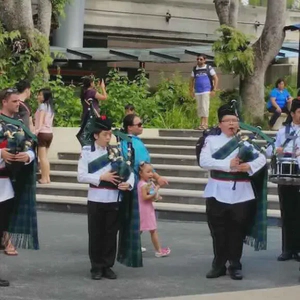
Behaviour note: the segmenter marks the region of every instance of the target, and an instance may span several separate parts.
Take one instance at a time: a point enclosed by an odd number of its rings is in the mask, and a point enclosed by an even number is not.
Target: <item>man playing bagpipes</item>
[[[218,111],[219,126],[221,131],[219,135],[215,135],[207,136],[200,155],[200,166],[210,171],[210,176],[204,192],[206,199],[206,206],[207,220],[213,241],[214,259],[212,265],[212,269],[206,275],[207,278],[215,278],[226,275],[226,263],[229,262],[228,272],[231,278],[235,280],[241,280],[243,276],[241,271],[242,267],[241,260],[244,241],[253,246],[257,250],[266,249],[267,219],[267,177],[266,158],[248,142],[244,142],[237,137],[237,133],[239,128],[239,120],[234,108],[227,104],[220,107]]]
[[[95,280],[99,280],[103,277],[110,279],[118,278],[111,268],[113,267],[116,256],[117,244],[116,240],[119,227],[119,213],[120,205],[123,200],[120,192],[133,189],[134,183],[134,175],[131,170],[130,162],[124,160],[119,147],[113,149],[109,144],[112,136],[111,121],[105,116],[96,117],[91,114],[91,120],[88,128],[90,131],[91,141],[91,145],[83,146],[81,156],[78,165],[78,182],[89,183],[87,211],[88,210],[89,253],[91,264],[91,277]],[[90,138],[86,129],[84,134],[86,141]]]
[[[1,92],[0,139],[0,234],[2,238],[3,231],[7,231],[10,240],[14,246],[29,249],[39,249],[37,227],[36,204],[36,195],[35,190],[36,186],[35,173],[35,154],[32,149],[36,138],[22,122],[13,118],[19,109],[19,98],[17,90],[11,89],[7,89]],[[4,280],[0,280],[0,286],[8,286],[9,282]]]

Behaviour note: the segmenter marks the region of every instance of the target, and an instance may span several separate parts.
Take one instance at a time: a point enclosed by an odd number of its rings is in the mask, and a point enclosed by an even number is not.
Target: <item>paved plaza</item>
[[[0,253],[0,276],[11,281],[11,287],[0,289],[0,300],[66,300],[103,299],[151,299],[167,297],[180,300],[204,299],[219,300],[244,298],[253,297],[257,300],[264,299],[276,299],[295,300],[300,298],[299,277],[299,263],[294,261],[284,262],[277,262],[276,257],[280,252],[280,229],[276,227],[270,227],[268,233],[268,251],[254,252],[252,248],[245,246],[243,261],[245,279],[241,281],[233,281],[228,276],[213,280],[206,279],[205,274],[210,268],[212,257],[212,249],[211,240],[206,223],[191,223],[159,221],[159,234],[163,245],[172,247],[171,257],[155,259],[148,234],[143,235],[143,244],[148,250],[144,255],[144,267],[134,269],[125,267],[117,263],[114,268],[120,278],[114,281],[104,279],[100,281],[91,281],[89,271],[89,262],[87,252],[87,227],[86,216],[81,214],[71,214],[40,211],[38,215],[41,250],[37,251],[30,251],[20,250],[19,257],[8,257]],[[286,287],[286,289],[270,290],[278,287]],[[238,291],[253,290],[249,292],[238,293]],[[267,296],[270,291],[274,296]]]

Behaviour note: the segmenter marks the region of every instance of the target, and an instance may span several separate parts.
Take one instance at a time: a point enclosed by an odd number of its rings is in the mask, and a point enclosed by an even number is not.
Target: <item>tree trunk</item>
[[[38,5],[38,27],[39,31],[47,37],[49,37],[50,33],[51,23],[52,9],[52,5],[51,0],[39,0]]]
[[[216,11],[219,19],[220,25],[228,25],[229,19],[229,14],[230,6],[229,8],[230,2],[230,0],[214,0]]]
[[[254,74],[246,76],[242,86],[241,94],[245,111],[249,114],[250,119],[263,119],[265,102],[264,99],[264,83],[265,73],[269,65],[280,50],[285,36],[284,31],[286,16],[286,0],[278,0],[274,1],[268,1],[267,11],[265,25],[261,36],[253,46],[254,54]],[[274,16],[276,16],[276,22],[274,22]]]
[[[234,27],[232,28],[237,28],[238,17],[239,5],[239,0],[232,0],[230,1],[229,14],[229,26]]]
[[[242,100],[242,107],[244,112],[246,112],[245,117],[246,121],[253,123],[258,123],[262,120],[265,108],[264,95],[264,87],[265,71],[265,67],[259,66],[254,69],[253,75],[245,77],[245,79],[240,81],[240,93]]]
[[[15,12],[16,6],[16,0],[0,0],[0,18],[2,23],[5,24],[6,29],[10,31],[17,30],[18,28],[18,19],[16,16],[16,10]]]

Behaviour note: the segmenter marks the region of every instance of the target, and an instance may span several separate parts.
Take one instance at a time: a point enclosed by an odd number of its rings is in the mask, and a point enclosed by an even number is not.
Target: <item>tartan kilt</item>
[[[39,250],[38,228],[37,223],[36,200],[36,160],[34,160],[28,165],[24,165],[21,171],[17,173],[16,181],[12,183],[15,193],[15,204],[13,212],[10,220],[8,232],[9,235],[13,244],[17,248],[30,249]]]
[[[120,214],[120,223],[119,238],[117,260],[120,263],[129,267],[142,267],[143,265],[141,247],[140,226],[139,207],[137,191],[137,178],[135,178],[135,184],[133,190],[124,192],[123,195],[119,210]]]

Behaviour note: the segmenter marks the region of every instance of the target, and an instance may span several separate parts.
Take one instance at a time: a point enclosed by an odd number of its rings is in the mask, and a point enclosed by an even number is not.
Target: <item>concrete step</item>
[[[169,185],[165,186],[164,185],[164,189],[172,189],[189,190],[193,190],[202,191],[204,190],[208,180],[208,178],[200,178],[180,177],[166,176],[169,182]],[[77,172],[65,171],[51,171],[51,181],[54,182],[77,183]],[[268,194],[273,195],[277,195],[277,185],[272,183],[268,183]]]
[[[53,182],[50,184],[37,185],[37,194],[56,196],[82,197],[86,197],[87,195],[88,185],[86,184],[73,183],[59,182]],[[160,193],[164,199],[159,203],[174,203],[194,205],[196,204],[201,205],[205,205],[205,199],[203,196],[203,190],[191,190],[175,189],[171,189],[161,188]],[[279,203],[277,195],[268,195],[268,209],[279,209]]]
[[[206,209],[204,204],[190,205],[192,204],[166,203],[158,202],[154,204],[157,214],[158,219],[178,220],[185,221],[206,221]],[[37,205],[39,209],[48,211],[50,210],[67,212],[78,213],[86,213],[86,207],[87,201],[86,197],[61,196],[44,194],[37,194]],[[280,223],[280,211],[272,209],[268,209],[268,224],[278,226]]]
[[[170,154],[175,155],[173,154],[182,155],[195,155],[195,145],[193,146],[179,146],[161,145],[147,145],[147,147],[148,151],[152,154]]]
[[[174,165],[181,166],[190,166],[199,167],[196,159],[196,155],[185,155],[165,154],[150,154],[151,160],[152,165],[169,165],[176,166]],[[78,159],[75,159],[78,157],[78,153],[73,153],[70,152],[66,153],[58,153],[59,160],[53,160],[50,162],[51,166],[51,169],[55,170],[76,171],[77,169],[77,165]],[[70,165],[66,166],[61,166],[68,164],[71,160],[73,166]],[[267,160],[268,162],[271,160]]]
[[[200,136],[200,135],[197,137],[144,137],[143,140],[147,148],[148,146],[149,145],[155,145],[184,146],[191,146],[195,147],[196,144]],[[265,144],[265,141],[261,140],[256,140],[257,144],[262,145],[260,144]]]
[[[201,136],[202,132],[202,131],[197,130],[193,130],[183,129],[182,130],[178,129],[162,129],[160,130],[159,131],[159,136],[164,137],[197,137]],[[277,136],[276,135],[276,131],[263,131],[263,132],[271,137]],[[248,134],[251,132],[242,130],[242,134]]]
[[[164,154],[150,154],[152,164],[176,165],[198,166],[196,159],[196,155],[186,155]],[[59,160],[60,160],[64,161],[62,162],[73,161],[76,165],[79,157],[79,154],[74,152],[60,152],[62,153],[58,153]],[[76,169],[72,168],[74,169],[69,169],[65,171],[73,171]],[[56,162],[55,160],[52,160],[52,165]]]
[[[158,173],[162,176],[175,176],[182,177],[203,178],[207,178],[208,176],[208,172],[198,166],[170,165],[157,164],[153,164],[153,166]],[[65,161],[61,160],[52,160],[51,163],[51,170],[53,170],[53,172],[60,171],[77,171],[77,161],[73,161],[69,160]]]

